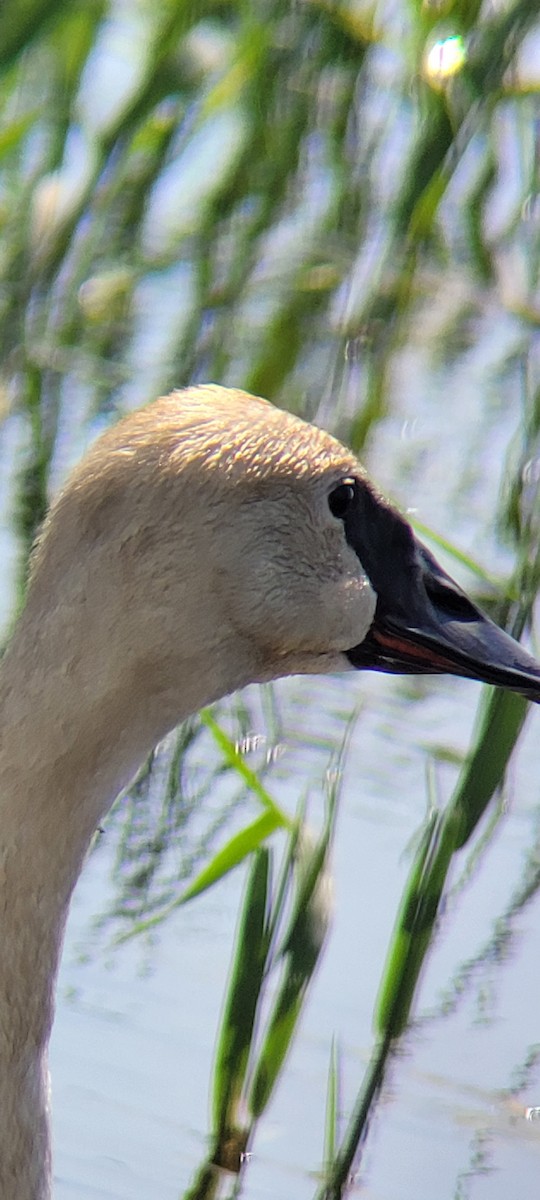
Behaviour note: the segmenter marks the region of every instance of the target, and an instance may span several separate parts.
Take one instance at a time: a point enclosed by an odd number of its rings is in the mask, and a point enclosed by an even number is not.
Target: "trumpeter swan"
[[[481,615],[417,542],[407,522],[372,488],[354,457],[330,436],[245,393],[209,386],[172,394],[123,420],[94,444],[52,507],[33,555],[27,602],[0,668],[0,1193],[2,1200],[48,1200],[51,1184],[48,1102],[47,1049],[53,1016],[55,979],[70,898],[95,826],[156,742],[186,715],[250,681],[358,667],[407,672],[445,671],[499,683],[540,700],[540,668],[519,646]]]

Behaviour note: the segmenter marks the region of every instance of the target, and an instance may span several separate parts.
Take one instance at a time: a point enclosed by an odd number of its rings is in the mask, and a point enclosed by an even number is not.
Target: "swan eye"
[[[344,480],[332,490],[328,497],[328,502],[330,510],[333,516],[338,519],[343,519],[356,498],[356,480],[349,478]]]

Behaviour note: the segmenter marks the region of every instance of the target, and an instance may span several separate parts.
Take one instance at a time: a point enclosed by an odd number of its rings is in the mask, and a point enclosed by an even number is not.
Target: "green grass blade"
[[[327,1162],[322,1184],[316,1195],[316,1200],[342,1200],[348,1194],[353,1169],[359,1146],[365,1136],[373,1106],[380,1092],[384,1079],[387,1064],[393,1044],[389,1039],[381,1039],[374,1048],[351,1117],[345,1136],[334,1158]],[[353,1192],[356,1185],[352,1184]]]
[[[308,849],[300,837],[300,878],[289,929],[280,953],[285,961],[284,971],[253,1077],[249,1099],[249,1110],[256,1119],[267,1105],[293,1038],[305,997],[328,932],[330,915],[326,861],[333,819],[330,815],[319,841]]]
[[[528,711],[527,701],[520,695],[498,689],[490,689],[484,696],[480,712],[479,729],[473,750],[461,774],[451,801],[452,808],[460,826],[460,832],[455,849],[462,847],[470,837],[496,790],[501,784]]]
[[[337,1044],[334,1037],[331,1046],[327,1090],[323,1160],[326,1170],[329,1164],[334,1163],[338,1143],[339,1121],[340,1065]]]
[[[264,812],[251,823],[231,838],[203,869],[184,892],[169,904],[163,907],[160,912],[149,918],[135,923],[126,933],[120,935],[116,941],[122,943],[161,924],[172,912],[214,885],[255,851],[259,850],[263,844],[280,826],[273,812]]]
[[[455,845],[455,829],[451,828],[447,814],[435,813],[430,820],[413,864],[403,895],[384,970],[375,1010],[375,1024],[377,1031],[385,1037],[395,1038],[402,1032],[407,1023],[419,975],[432,938],[440,898]]]
[[[265,812],[231,838],[227,843],[212,859],[178,899],[175,903],[177,905],[185,903],[217,883],[227,874],[261,846],[280,826],[274,812]]]
[[[269,894],[270,856],[267,847],[256,852],[248,880],[236,939],[234,962],[219,1035],[214,1073],[212,1106],[214,1127],[218,1142],[223,1138],[228,1138],[239,1125],[238,1107],[244,1084],[255,1029],[257,1010],[262,991],[268,945],[266,930]]]
[[[257,1064],[249,1097],[249,1111],[254,1120],[260,1117],[267,1105],[282,1068],[286,1056],[290,1047],[302,1008],[309,978],[304,971],[297,975],[293,964],[289,963],[274,1008],[270,1025]]]
[[[382,980],[375,1016],[376,1029],[386,1036],[396,1037],[402,1032],[408,1021],[416,987],[425,957],[432,939],[440,903],[452,857],[468,840],[504,777],[506,769],[527,712],[527,703],[522,697],[496,689],[489,689],[484,694],[480,711],[479,729],[473,750],[460,776],[451,801],[445,813],[435,813],[431,819],[412,867],[402,900]]]
[[[292,831],[294,823],[283,810],[281,810],[264,787],[256,773],[248,767],[242,755],[223,730],[214,719],[208,709],[203,709],[200,715],[202,721],[210,731],[223,756],[224,760],[229,767],[236,771],[248,789],[253,792],[264,808],[274,815],[276,825]]]

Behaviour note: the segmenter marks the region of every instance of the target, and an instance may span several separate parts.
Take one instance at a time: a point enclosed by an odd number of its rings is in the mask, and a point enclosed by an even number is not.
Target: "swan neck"
[[[122,695],[111,674],[98,668],[92,675],[90,659],[72,660],[68,670],[47,644],[45,628],[32,637],[24,619],[0,667],[0,1196],[15,1200],[49,1200],[51,1193],[51,1165],[47,1052],[53,1018],[56,981],[70,899],[97,825],[120,790],[128,783],[156,738],[165,732],[149,700],[151,718],[145,728],[134,712],[128,713],[129,679]]]

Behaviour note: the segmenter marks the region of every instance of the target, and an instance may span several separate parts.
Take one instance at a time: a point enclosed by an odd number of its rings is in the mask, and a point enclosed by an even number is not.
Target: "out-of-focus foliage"
[[[540,317],[539,297],[538,83],[533,39],[538,36],[536,4],[524,0],[498,5],[319,0],[236,1],[75,0],[71,3],[6,0],[0,9],[0,415],[17,423],[16,523],[21,543],[20,591],[24,585],[26,553],[51,491],[92,434],[119,412],[174,386],[208,379],[249,388],[333,428],[360,449],[398,392],[404,346],[421,341],[436,362],[438,353],[466,355],[475,325],[489,339],[489,315],[512,312],[518,331],[514,341],[529,362]],[[160,755],[152,779],[164,777],[151,802],[146,776],[135,787],[121,849],[132,882],[120,908],[148,911],[150,891],[170,842],[183,844],[183,829],[208,793],[213,774],[197,755],[201,729],[196,721],[183,730],[171,760]],[[535,524],[536,475],[520,473],[505,506],[504,521],[518,539]],[[533,372],[527,388],[522,461],[533,462],[539,414]],[[183,858],[187,879],[205,860],[224,817],[213,814],[194,853]],[[241,738],[253,727],[247,710],[238,708]],[[164,883],[160,901],[166,908],[177,896]],[[182,786],[188,761],[192,784]]]
[[[59,469],[85,440],[88,422],[150,398],[158,391],[209,378],[248,387],[311,417],[321,417],[360,448],[385,403],[387,376],[410,327],[454,282],[456,264],[466,262],[469,294],[440,317],[460,328],[484,302],[479,283],[515,311],[525,330],[538,322],[537,261],[524,261],[527,225],[538,220],[537,164],[533,136],[524,129],[536,100],[526,73],[535,49],[520,62],[520,49],[537,16],[532,0],[503,5],[353,2],[211,1],[75,0],[71,3],[6,0],[0,12],[0,253],[1,407],[24,415],[28,450],[20,493],[20,528],[27,541],[44,511],[51,462]],[[520,151],[518,187],[509,160],[514,135]]]
[[[96,429],[122,411],[174,386],[210,379],[246,387],[333,427],[359,449],[392,399],[400,353],[408,339],[422,337],[432,356],[442,341],[458,355],[490,307],[513,311],[525,355],[539,324],[538,152],[534,134],[538,78],[530,80],[537,5],[521,0],[506,5],[346,2],[262,0],[258,3],[74,0],[71,4],[7,0],[0,10],[0,414],[18,419],[20,456],[16,516],[21,542],[21,591],[27,550],[51,490]],[[198,739],[197,725],[183,734],[164,793],[153,844],[161,847],[190,807],[175,808],[173,798],[188,752]],[[523,532],[522,477],[505,510],[515,536]],[[523,453],[531,455],[538,423],[533,383]],[[148,880],[157,867],[151,851]],[[134,832],[135,861],[141,840]]]
[[[540,315],[539,17],[535,0],[192,0],[2,0],[0,21],[0,434],[16,426],[15,527],[21,544],[20,593],[28,550],[52,489],[91,436],[117,414],[171,388],[210,379],[252,390],[332,428],[361,451],[398,395],[410,344],[432,357],[465,358],[473,341],[485,347],[503,315],[513,323],[512,354],[523,362],[523,413],[499,518],[505,533],[518,548],[516,572],[507,596],[523,601],[516,623],[528,620],[538,585],[540,394],[538,354]],[[125,806],[120,831],[117,919],[156,924],[178,901],[179,887],[213,878],[260,841],[261,823],[281,824],[270,801],[254,822],[233,750],[218,764],[207,755],[208,732],[193,718],[140,776]],[[263,1109],[282,1064],[313,964],[299,972],[293,935],[283,950],[284,981],[253,1079],[245,1081],[257,1006],[243,1030],[237,1019],[259,950],[236,961],[216,1069],[216,1127],[236,1128],[239,1096],[250,1093],[253,1115]],[[502,776],[524,714],[515,711],[513,724],[497,706],[511,701],[492,702],[505,719],[505,738],[493,734],[490,707],[470,764],[458,784],[448,822],[466,802],[465,840]],[[378,1018],[387,1041],[406,1020],[417,974],[397,971],[406,952],[396,939]],[[360,1100],[336,1170],[322,1184],[325,1200],[340,1193],[381,1072]],[[251,882],[264,927],[268,894],[266,851],[260,851]],[[334,1159],[338,1139],[337,1071],[334,1067],[327,1124],[328,1160]],[[252,700],[240,701],[230,725],[251,750]],[[279,743],[279,717],[266,691],[264,716],[271,747]],[[262,776],[274,756],[264,748],[255,763]],[[425,836],[411,877],[433,847]],[[433,391],[432,405],[452,404],[452,397]],[[235,835],[220,852],[229,823]],[[442,865],[461,842],[454,836]],[[265,960],[258,966],[263,994]]]

